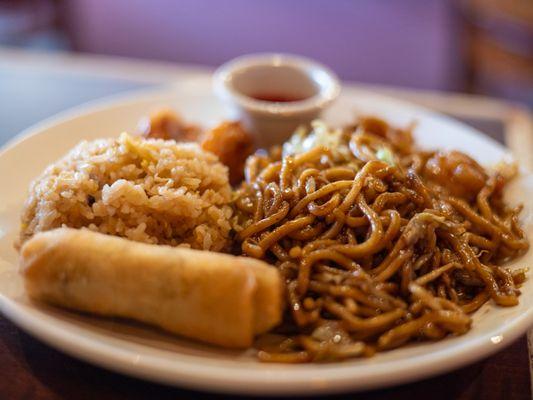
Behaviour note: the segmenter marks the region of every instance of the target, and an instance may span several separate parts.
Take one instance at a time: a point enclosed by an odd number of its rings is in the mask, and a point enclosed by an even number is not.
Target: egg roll
[[[60,228],[37,234],[23,245],[20,256],[20,268],[28,295],[32,299],[71,309],[104,316],[128,318],[150,324],[186,337],[226,347],[243,348],[251,345],[255,335],[268,331],[282,320],[282,285],[278,270],[260,260],[192,249],[140,243],[84,229]]]

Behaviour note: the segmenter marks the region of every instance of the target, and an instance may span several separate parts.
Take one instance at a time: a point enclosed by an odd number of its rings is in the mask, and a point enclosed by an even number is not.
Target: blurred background
[[[317,59],[330,66],[345,80],[413,88],[477,93],[517,100],[533,106],[533,0],[291,0],[248,1],[244,0],[0,0],[0,45],[52,51],[69,51],[122,56],[215,66],[233,57],[250,52],[276,51],[297,53]]]

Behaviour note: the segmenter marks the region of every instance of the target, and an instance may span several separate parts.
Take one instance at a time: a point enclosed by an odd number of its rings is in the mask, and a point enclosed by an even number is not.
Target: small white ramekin
[[[280,144],[287,140],[297,127],[314,119],[339,96],[340,86],[337,76],[328,68],[312,60],[298,56],[286,54],[252,54],[239,57],[224,64],[216,70],[213,80],[215,93],[233,111],[233,116],[241,120],[247,130],[253,134],[257,147],[266,148],[275,144]],[[285,102],[278,102],[259,100],[253,97],[264,93],[284,96],[303,100]]]

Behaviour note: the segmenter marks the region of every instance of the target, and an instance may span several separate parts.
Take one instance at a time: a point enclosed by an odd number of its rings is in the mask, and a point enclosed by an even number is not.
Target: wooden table
[[[91,99],[128,90],[181,80],[206,71],[202,68],[96,57],[30,54],[0,48],[0,146],[20,130],[43,118],[63,109]],[[158,385],[119,375],[71,358],[37,341],[0,316],[0,399],[126,399],[227,398],[223,396],[190,391]],[[442,399],[532,399],[529,362],[528,339],[524,336],[506,349],[487,359],[448,374],[408,385],[358,394],[331,396],[327,398],[388,399],[414,399],[419,398]],[[524,165],[531,163],[531,139],[533,130],[530,113],[520,106],[491,99],[460,95],[449,95],[382,87],[371,87],[375,90],[422,104],[452,115],[482,130],[501,142],[506,142],[518,155]]]

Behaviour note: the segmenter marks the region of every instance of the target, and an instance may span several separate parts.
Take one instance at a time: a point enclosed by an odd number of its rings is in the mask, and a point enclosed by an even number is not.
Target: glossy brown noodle
[[[528,248],[528,243],[517,222],[519,208],[511,209],[502,201],[502,190],[510,177],[501,172],[488,173],[469,157],[459,152],[437,153],[416,151],[409,130],[394,129],[376,118],[367,118],[344,130],[343,143],[349,151],[342,154],[335,149],[316,147],[306,153],[288,156],[279,161],[275,156],[255,155],[248,159],[245,172],[246,180],[238,192],[236,203],[242,226],[237,238],[245,255],[269,261],[278,266],[285,280],[288,309],[284,324],[277,332],[258,340],[259,359],[271,362],[300,362],[334,360],[371,355],[375,352],[393,348],[413,340],[435,340],[465,333],[471,326],[470,314],[489,300],[500,306],[512,306],[518,303],[518,287],[525,278],[524,270],[511,271],[501,266],[503,262],[518,256]],[[392,157],[387,163],[379,159],[380,150],[386,149]]]

